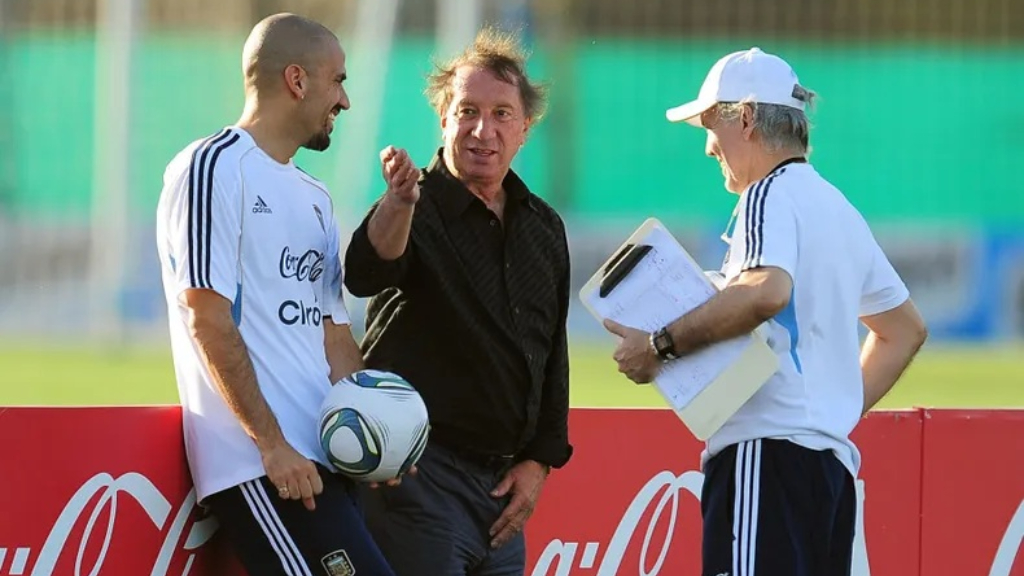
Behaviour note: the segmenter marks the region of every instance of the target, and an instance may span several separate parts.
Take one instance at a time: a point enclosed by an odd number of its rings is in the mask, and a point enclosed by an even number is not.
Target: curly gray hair
[[[526,62],[529,54],[520,44],[520,34],[516,31],[505,31],[492,26],[486,26],[478,33],[473,43],[460,54],[443,63],[435,63],[435,70],[427,76],[428,84],[425,93],[432,106],[441,117],[445,115],[453,97],[453,89],[452,82],[461,66],[473,66],[488,70],[505,82],[515,85],[519,91],[526,116],[536,122],[540,121],[546,110],[547,100],[547,89],[543,84],[531,82],[526,73]]]

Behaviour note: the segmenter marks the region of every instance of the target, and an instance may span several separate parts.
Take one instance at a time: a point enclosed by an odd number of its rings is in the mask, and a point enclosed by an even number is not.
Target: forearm
[[[391,195],[386,195],[375,210],[369,221],[367,228],[367,234],[370,242],[380,259],[387,261],[396,260],[406,252],[415,206],[395,199]]]
[[[330,380],[332,384],[364,368],[364,363],[361,351],[352,335],[350,326],[343,324],[335,324],[328,319],[324,324],[325,328],[325,343],[326,355],[330,369]]]
[[[403,283],[412,258],[413,246],[409,245],[412,215],[412,206],[407,208],[408,215],[402,215],[402,207],[395,208],[391,206],[392,202],[385,197],[373,209],[353,234],[345,257],[345,284],[355,297],[370,297],[390,287],[400,287]]]
[[[861,362],[864,384],[864,404],[862,412],[866,413],[878,403],[892,388],[909,365],[919,346],[912,346],[908,344],[901,344],[897,341],[884,340],[873,332],[869,332],[862,349]]]
[[[766,305],[756,285],[734,284],[727,287],[706,302],[669,325],[669,332],[675,344],[676,353],[687,354],[718,342],[731,339],[751,332],[777,312],[775,305]]]
[[[261,393],[246,346],[234,323],[210,321],[192,321],[192,335],[220,393],[247,433],[261,450],[269,449],[283,442],[284,438],[275,416]]]

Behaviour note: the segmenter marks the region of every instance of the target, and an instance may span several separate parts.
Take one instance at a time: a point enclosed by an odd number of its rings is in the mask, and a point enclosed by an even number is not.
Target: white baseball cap
[[[782,105],[805,110],[805,90],[800,87],[796,73],[788,63],[778,56],[764,52],[759,48],[753,47],[748,50],[731,53],[718,60],[710,70],[701,87],[697,99],[667,110],[666,117],[671,122],[685,122],[701,128],[701,115],[718,103],[726,102],[733,103],[746,100],[761,103]]]

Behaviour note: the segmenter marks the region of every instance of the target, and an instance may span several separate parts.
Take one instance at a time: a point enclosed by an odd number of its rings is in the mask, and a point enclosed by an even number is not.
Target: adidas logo
[[[272,211],[261,197],[257,195],[257,200],[252,209],[252,213],[256,214],[262,213],[271,214]]]

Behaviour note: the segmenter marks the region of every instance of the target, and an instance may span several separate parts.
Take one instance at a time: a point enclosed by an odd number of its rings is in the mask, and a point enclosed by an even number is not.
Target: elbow
[[[924,345],[929,335],[927,327],[919,318],[914,321],[906,322],[890,335],[878,334],[880,339],[889,343],[896,349],[901,350],[906,357],[913,358]]]
[[[346,289],[356,298],[365,298],[373,295],[376,291],[371,280],[373,274],[371,268],[372,264],[368,263],[362,258],[355,254],[350,246],[350,250],[346,257],[344,264],[345,273],[343,277],[343,283]]]
[[[900,339],[906,347],[911,355],[916,354],[927,340],[929,336],[929,332],[925,321],[918,311],[910,305],[910,313],[904,315],[901,329],[899,333]]]
[[[347,276],[344,283],[348,291],[356,298],[366,298],[375,295],[377,291],[372,288],[371,283],[367,282],[361,278],[354,278],[351,276]]]
[[[346,272],[343,278],[343,282],[348,291],[356,298],[365,298],[373,296],[396,283],[397,268],[398,263],[385,261],[381,259],[370,243],[356,245],[354,241],[346,256],[344,267]]]
[[[791,297],[791,293],[777,290],[762,290],[758,294],[753,307],[756,318],[759,324],[773,318],[780,313],[789,305]]]
[[[774,268],[754,271],[751,275],[749,281],[743,284],[751,291],[749,300],[752,311],[758,324],[773,318],[784,310],[790,303],[793,293],[793,283],[788,273],[780,269]]]
[[[402,257],[408,244],[403,244],[399,247],[392,244],[388,244],[379,241],[375,242],[371,239],[369,242],[369,249],[373,254],[375,258],[381,261],[389,263],[397,260]]]
[[[923,320],[915,323],[912,329],[909,339],[914,353],[916,353],[922,347],[929,337],[929,332],[927,327]]]
[[[379,267],[372,264],[366,264],[358,268],[359,272],[345,278],[344,283],[351,295],[357,298],[367,298],[375,296],[390,288],[398,287],[399,281],[395,272],[388,267]]]
[[[904,329],[898,336],[894,337],[889,341],[895,350],[909,362],[916,356],[925,343],[928,337],[928,331],[926,327],[923,323],[914,323],[913,325],[905,326]]]

